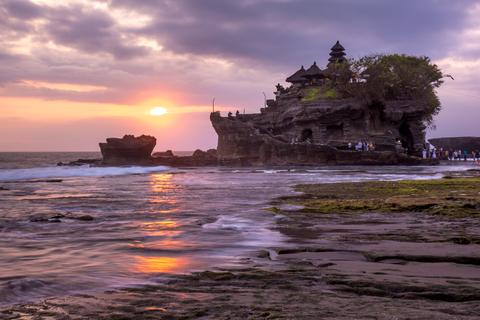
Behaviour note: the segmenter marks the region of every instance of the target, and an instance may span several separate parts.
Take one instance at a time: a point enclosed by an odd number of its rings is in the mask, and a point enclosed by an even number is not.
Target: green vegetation
[[[352,75],[351,81],[344,85],[345,89],[355,96],[362,98],[370,103],[375,102],[384,102],[388,100],[415,100],[419,106],[424,107],[425,123],[431,124],[434,115],[438,114],[441,108],[441,105],[435,91],[442,83],[443,75],[437,65],[431,63],[429,57],[419,57],[396,54],[390,55],[377,55],[367,56],[352,62],[350,68]]]
[[[334,88],[323,86],[321,87],[314,87],[306,88],[303,93],[305,95],[302,99],[303,102],[312,102],[319,99],[323,98],[324,99],[335,99],[339,98],[337,90]]]
[[[307,102],[311,102],[319,99],[321,90],[319,87],[311,87],[313,88],[308,88],[304,90],[304,96],[302,100],[302,101]]]
[[[455,216],[480,215],[480,177],[470,177],[468,178],[456,178],[432,180],[384,182],[384,181],[353,183],[302,185],[296,187],[297,191],[302,191],[302,195],[281,198],[281,201],[303,206],[300,211],[306,213],[342,213],[365,212],[380,212],[384,213],[397,212],[423,212],[433,214],[450,215]]]
[[[341,97],[355,97],[364,101],[368,104],[382,104],[391,100],[413,100],[422,112],[422,118],[427,125],[432,125],[433,117],[439,113],[441,105],[435,91],[443,82],[443,75],[438,66],[432,63],[428,57],[419,57],[397,54],[377,55],[366,56],[357,60],[352,59],[345,63],[338,63],[330,64],[325,72],[329,79],[328,86],[336,89],[336,95],[324,94],[325,97],[333,99]]]
[[[325,90],[323,94],[323,97],[327,99],[336,99],[338,96],[336,89],[330,88],[326,90]]]
[[[368,104],[384,104],[388,101],[395,100],[412,100],[419,109],[422,118],[426,125],[432,125],[433,117],[439,113],[441,106],[435,90],[442,84],[444,76],[438,66],[432,63],[430,59],[424,56],[420,57],[397,54],[377,55],[366,56],[357,60],[352,60],[342,63],[331,63],[324,72],[328,79],[322,86],[305,88],[303,92],[302,102],[311,102],[322,98],[327,99],[338,99],[344,97],[354,97],[364,101]]]

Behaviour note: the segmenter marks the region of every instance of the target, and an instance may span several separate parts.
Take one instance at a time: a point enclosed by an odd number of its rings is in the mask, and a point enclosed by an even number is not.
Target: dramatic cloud
[[[302,64],[307,66],[315,60],[324,66],[331,46],[338,38],[346,48],[349,57],[359,57],[367,54],[397,52],[418,55],[428,55],[456,80],[447,82],[440,92],[445,109],[437,120],[438,128],[434,135],[457,135],[468,131],[452,129],[462,121],[468,122],[467,127],[473,125],[473,120],[458,118],[462,112],[471,112],[478,98],[480,54],[480,0],[426,0],[422,1],[348,0],[151,0],[147,1],[129,0],[0,0],[0,97],[94,103],[126,105],[141,105],[154,101],[168,101],[179,113],[192,107],[203,107],[206,113],[214,96],[224,110],[246,109],[253,112],[262,104],[264,91],[271,98],[274,84],[281,82]]]
[[[11,16],[21,19],[33,19],[39,17],[41,14],[41,8],[33,3],[27,0],[6,0],[4,3],[4,8],[8,13]]]
[[[264,63],[292,63],[292,59],[301,60],[321,55],[326,56],[328,49],[337,38],[349,44],[348,48],[355,53],[363,54],[373,52],[390,50],[416,52],[433,56],[453,45],[445,35],[452,34],[462,27],[466,10],[471,1],[442,1],[430,0],[414,2],[410,1],[399,2],[376,0],[359,1],[333,0],[316,1],[310,0],[282,1],[226,1],[218,0],[188,1],[182,0],[176,1],[158,0],[138,5],[138,1],[128,0],[111,0],[112,7],[121,7],[153,14],[156,18],[140,32],[154,37],[169,50],[182,53],[204,54],[232,58],[246,58]]]
[[[146,48],[131,43],[128,38],[123,35],[121,31],[117,28],[115,20],[104,11],[87,9],[76,6],[72,8],[63,8],[50,13],[48,21],[44,29],[48,38],[57,44],[74,48],[87,53],[107,53],[118,59],[129,59],[143,56],[147,54]]]

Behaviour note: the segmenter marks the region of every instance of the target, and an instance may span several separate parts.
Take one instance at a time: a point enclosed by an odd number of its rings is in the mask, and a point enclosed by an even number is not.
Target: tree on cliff
[[[433,121],[433,117],[440,112],[441,105],[436,93],[436,89],[443,83],[442,79],[444,76],[437,65],[433,64],[428,57],[419,57],[396,54],[390,55],[373,55],[350,61],[350,67],[353,74],[352,79],[346,87],[349,93],[360,98],[365,99],[367,103],[378,102],[383,103],[389,100],[413,100],[423,109],[424,121],[430,126]]]

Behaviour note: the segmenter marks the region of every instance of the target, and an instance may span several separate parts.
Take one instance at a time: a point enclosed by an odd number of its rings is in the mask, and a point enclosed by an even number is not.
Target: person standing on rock
[[[355,149],[357,151],[361,151],[362,147],[362,142],[360,141],[356,144]]]
[[[425,159],[427,158],[427,150],[424,148],[422,151],[422,158]]]

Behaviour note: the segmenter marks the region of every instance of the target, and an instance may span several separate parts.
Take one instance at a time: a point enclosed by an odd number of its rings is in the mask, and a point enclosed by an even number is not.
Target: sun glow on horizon
[[[164,107],[155,107],[150,110],[150,114],[153,116],[162,116],[168,113],[168,110]]]

